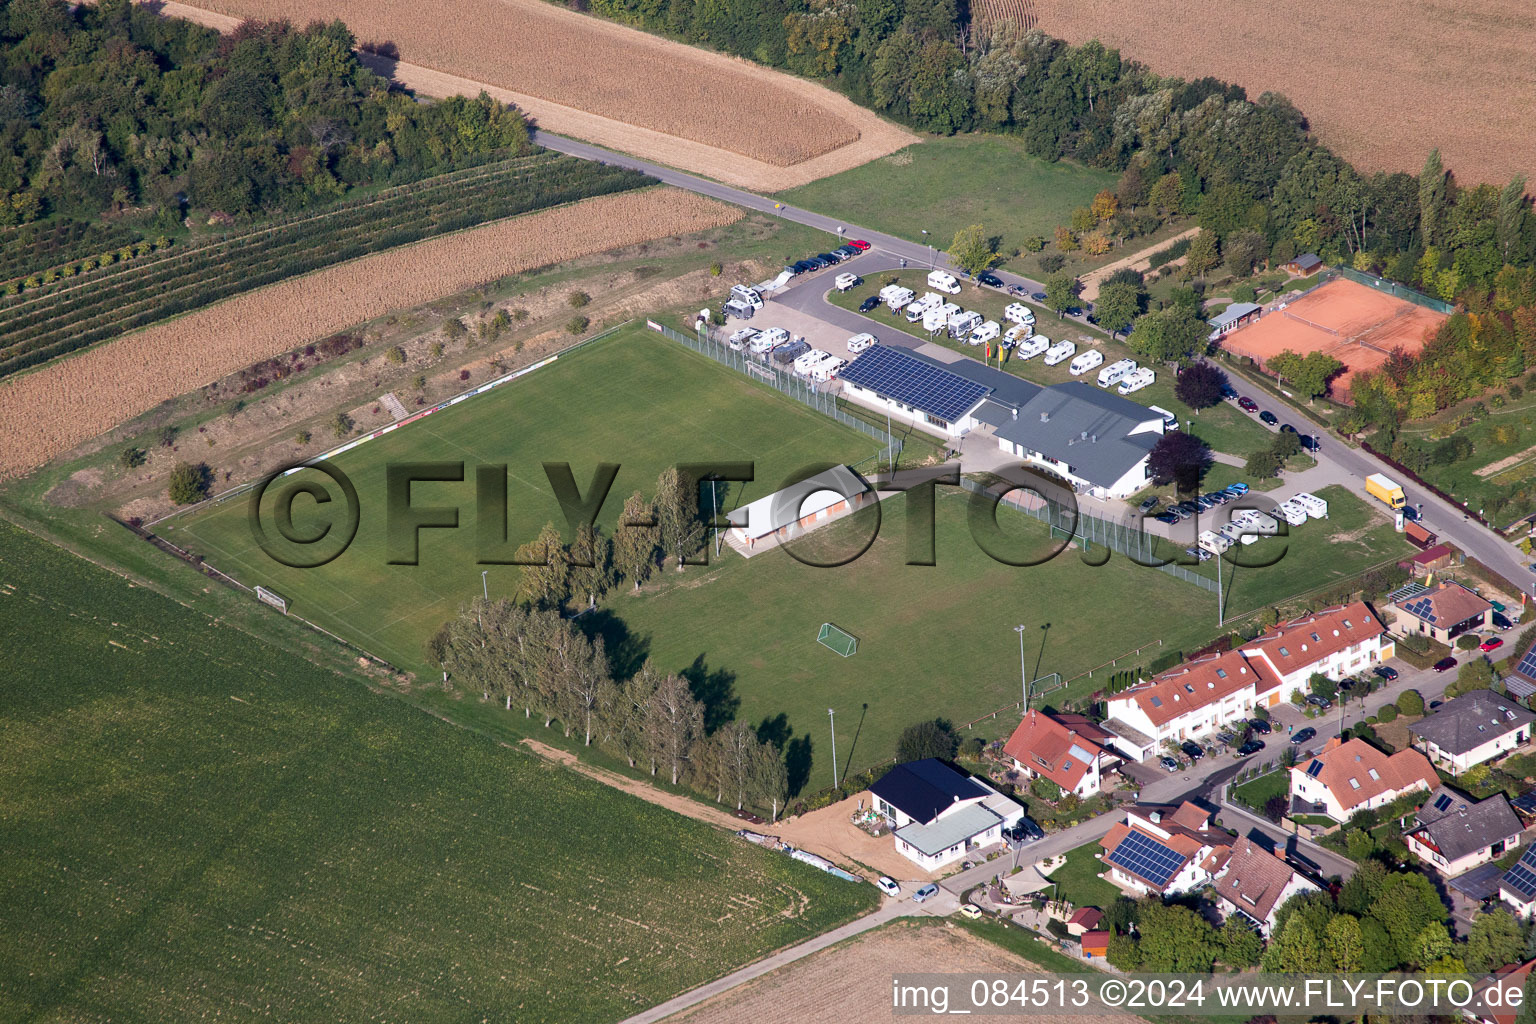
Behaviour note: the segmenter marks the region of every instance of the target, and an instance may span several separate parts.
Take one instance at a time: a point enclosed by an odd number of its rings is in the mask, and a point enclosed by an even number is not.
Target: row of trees
[[[528,126],[517,112],[482,95],[425,105],[385,88],[352,51],[356,40],[339,20],[298,30],[286,22],[248,22],[226,37],[182,19],[168,19],[128,0],[105,0],[95,5],[70,5],[61,0],[16,0],[0,11],[0,224],[18,224],[57,213],[83,219],[128,212],[166,229],[180,223],[182,203],[235,216],[328,203],[355,186],[413,180],[491,153],[527,150]]]
[[[455,686],[501,703],[509,711],[520,706],[526,716],[540,715],[546,728],[559,721],[566,737],[579,732],[584,745],[596,744],[655,775],[664,774],[674,786],[684,782],[740,809],[749,804],[769,809],[776,819],[787,797],[788,777],[785,761],[777,747],[760,739],[749,724],[735,719],[706,730],[706,709],[686,677],[660,672],[649,660],[627,680],[614,678],[602,637],[588,637],[574,620],[565,618],[557,610],[536,608],[504,599],[489,601],[479,598],[443,626],[429,642],[429,655],[448,672]]]

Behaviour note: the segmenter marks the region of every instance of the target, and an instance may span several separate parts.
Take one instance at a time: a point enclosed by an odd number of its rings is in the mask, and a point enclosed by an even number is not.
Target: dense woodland
[[[497,153],[516,153],[529,148],[527,126],[519,114],[483,96],[421,105],[364,68],[353,51],[354,38],[340,21],[297,29],[285,22],[249,23],[227,36],[117,0],[72,9],[60,0],[8,0],[0,8],[0,226],[53,218],[123,220],[157,232],[174,229],[190,208],[237,217],[310,208],[331,202],[356,187],[406,182]]]

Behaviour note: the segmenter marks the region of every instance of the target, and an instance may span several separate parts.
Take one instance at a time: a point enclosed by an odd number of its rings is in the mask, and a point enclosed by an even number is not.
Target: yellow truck
[[[1405,494],[1401,486],[1389,478],[1381,474],[1372,474],[1366,478],[1365,487],[1367,493],[1376,498],[1394,510],[1403,508],[1406,502]]]

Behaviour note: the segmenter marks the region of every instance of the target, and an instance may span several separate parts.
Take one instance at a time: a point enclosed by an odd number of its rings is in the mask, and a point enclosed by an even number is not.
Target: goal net
[[[856,637],[830,623],[822,623],[817,639],[819,643],[845,658],[856,654],[858,642]]]

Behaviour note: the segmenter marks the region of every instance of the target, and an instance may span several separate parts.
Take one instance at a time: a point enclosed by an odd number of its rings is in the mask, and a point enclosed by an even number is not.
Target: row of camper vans
[[[759,310],[763,308],[764,302],[760,293],[752,287],[738,284],[732,287],[730,297],[721,309],[726,318],[749,319]]]
[[[824,382],[830,380],[847,365],[847,361],[819,349],[812,348],[795,358],[792,364],[793,372],[817,382]]]
[[[1327,501],[1307,492],[1302,492],[1267,511],[1249,509],[1240,511],[1233,515],[1230,521],[1218,530],[1202,531],[1197,540],[1198,546],[1218,555],[1236,543],[1251,544],[1264,537],[1279,534],[1281,521],[1290,526],[1299,526],[1311,519],[1327,518],[1328,512]]]

